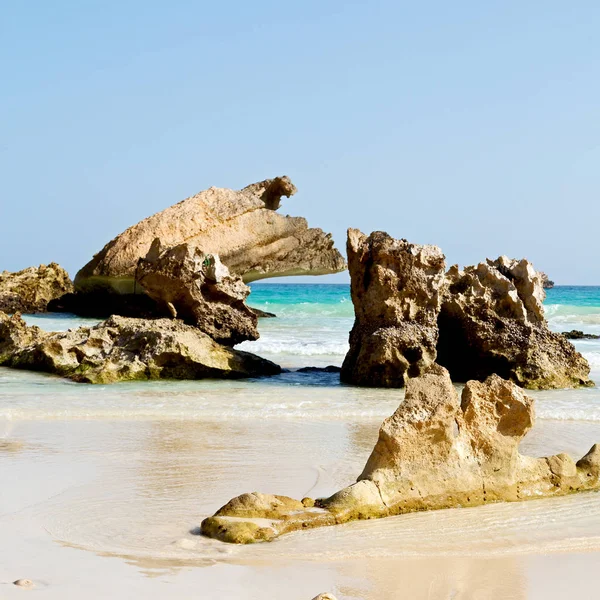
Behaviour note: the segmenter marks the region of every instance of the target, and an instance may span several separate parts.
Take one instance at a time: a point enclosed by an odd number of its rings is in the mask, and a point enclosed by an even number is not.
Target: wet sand
[[[291,534],[269,544],[230,546],[198,536],[195,527],[229,498],[245,491],[277,492],[297,497],[325,495],[351,482],[359,473],[375,441],[380,420],[283,419],[201,420],[171,419],[36,419],[12,420],[0,448],[0,472],[5,483],[0,492],[0,599],[32,593],[49,598],[109,597],[114,598],[282,598],[308,600],[321,591],[333,591],[340,599],[445,598],[564,598],[575,588],[577,598],[596,598],[600,575],[594,567],[600,564],[600,495],[594,492],[562,498],[422,513]],[[563,450],[579,457],[600,437],[600,422],[540,420],[523,445],[523,452],[541,455]],[[9,583],[19,577],[35,580],[35,593],[17,589]]]

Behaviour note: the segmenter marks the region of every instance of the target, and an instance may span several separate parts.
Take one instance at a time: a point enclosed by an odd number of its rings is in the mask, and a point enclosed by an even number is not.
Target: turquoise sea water
[[[0,417],[26,414],[87,416],[116,414],[131,417],[163,416],[201,418],[218,417],[305,418],[309,416],[320,418],[384,417],[394,411],[400,391],[370,390],[340,385],[338,374],[301,374],[293,371],[299,367],[341,365],[348,348],[348,335],[353,323],[353,311],[348,284],[285,284],[259,283],[251,286],[250,305],[275,313],[278,317],[259,320],[260,340],[240,344],[238,348],[256,353],[292,371],[276,377],[242,382],[210,381],[176,382],[165,381],[105,386],[83,386],[45,375],[0,369],[0,395],[6,399],[0,406]],[[545,308],[551,330],[558,331],[576,329],[600,334],[600,287],[559,287],[548,291]],[[600,421],[600,388],[541,392],[538,413],[550,418]],[[97,322],[68,315],[26,315],[26,321],[48,330],[61,330]],[[593,379],[600,382],[600,340],[574,342],[590,363]]]

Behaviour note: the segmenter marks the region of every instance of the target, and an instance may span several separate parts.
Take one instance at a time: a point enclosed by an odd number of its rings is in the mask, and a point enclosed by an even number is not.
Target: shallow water
[[[195,535],[200,521],[236,494],[248,491],[288,494],[297,497],[326,495],[355,480],[376,441],[378,426],[402,402],[402,390],[371,390],[340,385],[337,375],[288,373],[268,379],[242,381],[140,382],[91,387],[44,375],[0,368],[0,474],[9,484],[0,488],[0,531],[5,542],[0,544],[0,598],[14,591],[1,583],[25,576],[39,581],[38,592],[50,598],[80,597],[92,584],[99,597],[199,597],[246,598],[282,597],[307,600],[321,591],[332,590],[341,598],[561,598],[566,578],[575,581],[600,561],[600,495],[595,492],[554,499],[416,514],[290,534],[273,543],[241,547],[227,545]],[[341,364],[353,315],[347,286],[261,286],[254,286],[250,304],[279,314],[279,318],[260,320],[261,340],[243,346],[290,368],[309,365]],[[523,452],[539,456],[566,450],[578,459],[600,438],[600,388],[535,392],[538,422],[521,447]],[[551,289],[546,309],[553,330],[600,331],[600,288],[596,288]],[[64,329],[95,321],[47,314],[26,319],[47,329]],[[600,381],[600,343],[576,342],[592,364],[595,378]],[[578,583],[578,598],[596,597],[594,587]],[[147,584],[157,579],[168,587]],[[108,584],[117,577],[118,590]],[[85,578],[73,577],[73,568]]]

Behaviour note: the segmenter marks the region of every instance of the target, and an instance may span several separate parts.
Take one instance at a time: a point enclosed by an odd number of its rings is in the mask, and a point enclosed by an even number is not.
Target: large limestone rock
[[[273,363],[252,354],[220,345],[198,329],[176,320],[165,319],[149,320],[127,318],[114,316],[94,327],[84,327],[64,332],[46,332],[36,327],[28,327],[18,313],[12,317],[0,312],[0,366],[47,372],[85,383],[109,383],[132,380],[167,379],[238,378],[278,374],[282,369]]]
[[[368,236],[355,229],[349,229],[347,247],[352,299],[355,311],[355,322],[350,335],[350,349],[343,363],[341,377],[344,382],[365,386],[398,387],[403,386],[407,378],[421,374],[435,361],[437,340],[437,319],[441,304],[445,268],[444,255],[438,247],[412,244],[404,240],[396,240],[383,232],[375,232]]]
[[[26,313],[34,313],[45,312],[50,301],[73,291],[73,284],[67,272],[55,262],[48,265],[41,265],[37,267],[32,267],[16,272],[4,271],[0,273],[0,310],[9,313],[21,312]]]
[[[235,498],[202,523],[202,533],[226,542],[247,543],[270,540],[290,531],[423,510],[476,506],[492,502],[526,500],[600,488],[600,446],[596,445],[576,463],[566,454],[537,458],[521,455],[518,450],[519,444],[534,423],[533,401],[516,385],[493,374],[485,382],[471,381],[466,384],[460,400],[446,369],[434,364],[428,372],[407,382],[405,399],[393,415],[384,421],[375,447],[356,483],[343,489],[327,499],[298,501],[287,497],[252,493]]]
[[[251,289],[244,284],[239,276],[232,276],[217,255],[207,254],[198,248],[187,243],[165,249],[161,248],[160,239],[156,237],[146,257],[140,261],[137,271],[137,280],[149,296],[169,311],[171,315],[197,327],[216,341],[228,345],[234,345],[243,341],[258,339],[257,316],[244,302]]]
[[[132,295],[135,290],[135,272],[139,259],[146,256],[154,239],[158,237],[163,247],[176,246],[185,242],[197,246],[207,253],[217,254],[233,274],[240,275],[246,283],[260,278],[294,275],[320,275],[345,270],[345,261],[334,247],[331,236],[319,229],[309,228],[304,218],[284,216],[277,213],[282,195],[290,198],[297,190],[288,177],[278,177],[253,184],[239,191],[213,187],[178,203],[134,225],[113,239],[85,266],[76,274],[75,285],[78,292],[106,291]]]
[[[550,331],[544,316],[543,301],[545,296],[542,277],[527,260],[514,260],[501,257],[461,270],[454,265],[447,273],[447,291],[442,304],[439,319],[438,363],[446,367],[455,381],[482,380],[493,373],[531,389],[565,388],[593,385],[589,378],[589,365],[585,359],[564,336]]]

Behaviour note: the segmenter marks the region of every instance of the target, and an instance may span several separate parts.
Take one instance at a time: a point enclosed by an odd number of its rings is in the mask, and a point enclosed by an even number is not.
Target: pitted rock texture
[[[197,327],[216,341],[231,346],[246,340],[256,340],[259,336],[257,328],[257,317],[253,310],[246,305],[245,300],[251,289],[244,284],[239,276],[232,276],[226,266],[222,264],[218,256],[204,253],[201,249],[186,243],[174,247],[163,249],[157,237],[145,258],[140,261],[136,273],[138,282],[149,296],[159,304],[163,312],[168,311],[172,317],[181,319],[186,323]]]
[[[407,378],[417,376],[427,370],[435,360],[438,335],[437,319],[441,304],[444,282],[445,262],[444,255],[438,247],[412,244],[404,240],[396,240],[383,232],[375,232],[368,236],[355,229],[349,229],[347,247],[352,299],[355,312],[355,321],[350,336],[350,349],[343,363],[341,375],[342,381],[362,386],[402,387]]]
[[[338,272],[346,268],[345,261],[334,245],[330,235],[320,229],[308,228],[305,218],[285,216],[277,213],[282,196],[291,197],[297,190],[286,176],[254,183],[239,191],[212,187],[147,218],[123,232],[110,242],[86,265],[76,274],[75,285],[77,292],[111,291],[120,294],[133,294],[135,287],[135,272],[139,259],[146,256],[154,239],[158,237],[164,247],[176,246],[184,242],[201,248],[205,253],[217,254],[233,275],[239,275],[246,282],[269,277],[296,275],[319,275]]]
[[[238,378],[278,374],[281,370],[278,365],[249,353],[235,350],[219,344],[197,328],[172,319],[143,320],[114,316],[94,327],[82,327],[64,332],[46,332],[35,326],[28,327],[18,313],[11,317],[0,312],[0,366],[53,373],[83,383],[109,383],[133,380],[167,379]]]
[[[202,534],[227,542],[244,543],[268,541],[290,531],[418,511],[457,507],[471,507],[492,502],[526,500],[600,488],[600,446],[595,444],[587,454],[576,463],[566,454],[537,458],[521,455],[518,450],[519,444],[534,423],[533,401],[518,386],[495,375],[483,382],[471,381],[466,384],[460,400],[446,369],[434,364],[428,372],[407,382],[405,398],[393,415],[384,421],[375,447],[356,483],[325,499],[299,501],[287,497],[252,493],[235,498],[201,523]]]
[[[489,260],[476,266],[467,267],[462,271],[456,266],[451,267],[446,275],[447,287],[439,317],[439,338],[437,362],[447,368],[455,381],[482,380],[494,373],[530,389],[566,388],[593,385],[589,378],[590,369],[586,360],[564,336],[550,331],[544,316],[543,303],[545,296],[542,277],[526,259],[518,261],[502,257],[494,261]]]
[[[11,313],[19,312],[26,313],[33,313],[46,312],[49,302],[68,293],[73,291],[73,284],[67,272],[56,263],[36,267],[32,267],[16,272],[4,271],[0,273],[0,311]]]

